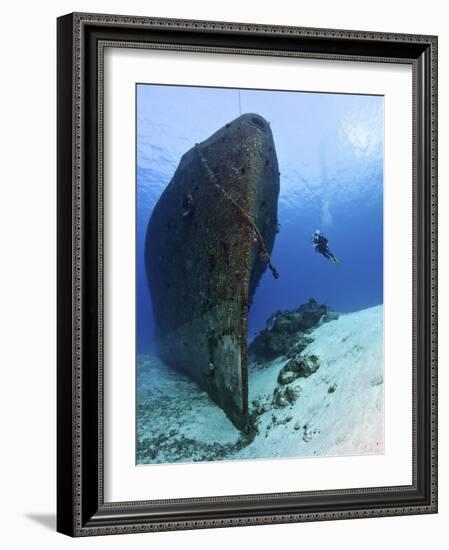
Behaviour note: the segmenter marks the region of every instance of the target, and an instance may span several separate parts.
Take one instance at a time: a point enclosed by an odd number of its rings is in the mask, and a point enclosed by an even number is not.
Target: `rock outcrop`
[[[307,378],[318,370],[319,366],[319,358],[315,355],[299,355],[292,358],[284,365],[279,374],[278,379],[278,383],[284,385],[296,380],[296,378],[301,377]]]
[[[259,333],[250,345],[250,352],[258,362],[264,362],[270,361],[279,356],[283,356],[293,357],[303,351],[313,340],[306,333],[321,323],[330,321],[338,318],[338,314],[330,310],[326,304],[318,304],[315,299],[310,299],[307,303],[300,305],[297,309],[293,310],[278,311],[267,320],[267,328]]]

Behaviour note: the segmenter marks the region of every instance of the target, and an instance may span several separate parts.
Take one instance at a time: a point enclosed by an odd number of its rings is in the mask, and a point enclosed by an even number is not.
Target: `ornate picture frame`
[[[429,36],[202,21],[75,13],[58,18],[58,205],[58,386],[58,472],[57,531],[72,536],[80,536],[265,524],[430,513],[437,513],[437,37]],[[141,500],[106,501],[105,496],[104,460],[105,392],[104,334],[104,281],[108,276],[104,269],[104,96],[104,52],[107,47],[172,51],[218,53],[223,56],[242,55],[276,58],[289,58],[406,65],[412,69],[412,182],[412,265],[411,327],[412,415],[411,484],[283,492],[187,497],[179,486],[179,498],[157,498],[149,488],[147,499]]]

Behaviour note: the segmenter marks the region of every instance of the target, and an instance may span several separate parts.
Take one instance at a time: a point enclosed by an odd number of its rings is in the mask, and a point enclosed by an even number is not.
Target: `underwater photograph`
[[[384,96],[370,95],[170,85],[136,84],[136,465],[219,461],[384,454],[383,218]]]

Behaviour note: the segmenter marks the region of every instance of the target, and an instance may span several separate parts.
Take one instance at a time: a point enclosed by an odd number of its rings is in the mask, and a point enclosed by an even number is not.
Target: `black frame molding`
[[[58,399],[58,461],[57,530],[70,536],[79,536],[352,518],[437,512],[437,37],[429,36],[202,21],[75,13],[58,18],[58,56],[57,61],[58,103],[58,146],[57,289],[58,311]],[[305,57],[410,64],[413,68],[413,267],[413,452],[413,482],[411,486],[309,492],[132,502],[105,503],[103,497],[103,358],[102,354],[103,276],[102,244],[103,240],[102,134],[103,48],[107,45],[117,47],[141,47],[240,54]]]

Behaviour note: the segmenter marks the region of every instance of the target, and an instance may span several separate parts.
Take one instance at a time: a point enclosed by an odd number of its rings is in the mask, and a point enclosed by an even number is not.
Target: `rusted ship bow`
[[[196,381],[225,412],[237,427],[244,430],[248,425],[247,322],[249,306],[260,278],[268,267],[276,278],[277,272],[270,259],[277,230],[277,206],[279,191],[279,170],[272,134],[268,123],[258,114],[244,114],[184,154],[174,175],[155,207],[148,225],[145,249],[145,263],[152,300],[156,331],[155,335],[158,353],[166,364],[183,371]]]

